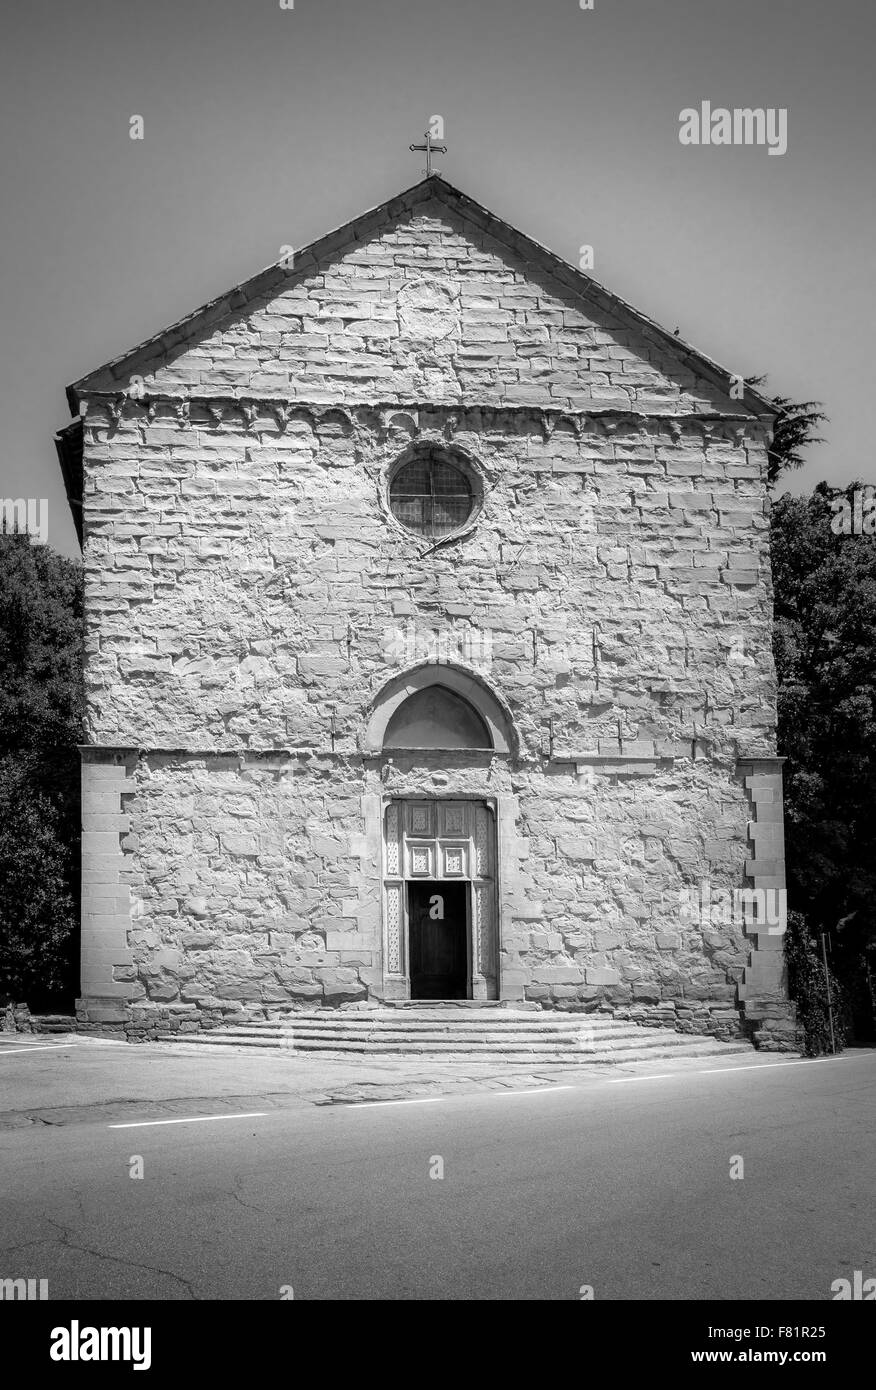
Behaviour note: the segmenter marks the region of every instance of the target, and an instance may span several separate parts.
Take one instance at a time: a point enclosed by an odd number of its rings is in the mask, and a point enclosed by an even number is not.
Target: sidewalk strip
[[[192,1123],[262,1117],[266,1116],[269,1112],[247,1112],[239,1114],[204,1116],[141,1122],[131,1122],[108,1124],[109,1129],[124,1129],[144,1127],[152,1127]]]

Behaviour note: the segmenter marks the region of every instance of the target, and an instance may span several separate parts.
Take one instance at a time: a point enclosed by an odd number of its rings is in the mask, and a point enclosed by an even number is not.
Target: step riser
[[[653,1025],[650,1030],[637,1023],[606,1023],[594,1028],[590,1023],[580,1023],[566,1029],[553,1029],[546,1027],[532,1030],[515,1023],[505,1027],[473,1027],[465,1029],[448,1024],[423,1023],[419,1028],[410,1023],[396,1027],[370,1023],[356,1023],[346,1027],[339,1023],[297,1024],[228,1023],[213,1031],[244,1033],[294,1033],[299,1037],[307,1036],[322,1037],[326,1034],[342,1034],[346,1037],[355,1036],[366,1037],[409,1037],[432,1033],[436,1037],[576,1037],[581,1033],[589,1033],[596,1037],[610,1037],[618,1033],[640,1033],[655,1030]],[[666,1029],[667,1033],[675,1029]]]
[[[350,1055],[440,1057],[456,1056],[531,1059],[535,1057],[577,1059],[598,1056],[618,1057],[632,1051],[651,1055],[694,1052],[704,1047],[711,1050],[751,1052],[750,1045],[743,1043],[727,1043],[683,1037],[659,1039],[642,1039],[638,1046],[629,1046],[633,1039],[613,1047],[601,1045],[587,1045],[572,1049],[563,1047],[549,1048],[536,1046],[464,1048],[451,1044],[444,1047],[423,1043],[401,1047],[395,1044],[365,1044],[335,1040],[317,1045],[297,1043],[293,1040],[238,1038],[205,1034],[201,1035],[172,1035],[164,1040],[191,1042],[201,1046],[220,1046],[264,1048],[280,1051],[314,1054],[344,1053]]]
[[[418,1028],[409,1026],[389,1027],[369,1025],[346,1027],[326,1023],[316,1026],[285,1025],[281,1028],[266,1028],[257,1030],[274,1032],[293,1031],[298,1034],[309,1034],[320,1035],[327,1032],[341,1033],[380,1034],[403,1036],[416,1033],[452,1034],[464,1037],[485,1035],[500,1037],[521,1034],[529,1036],[573,1036],[585,1031],[597,1035],[609,1035],[620,1031],[640,1031],[640,1025],[620,1023],[595,1027],[583,1023],[567,1028],[522,1028],[518,1026],[510,1026],[503,1028],[459,1028],[449,1025],[444,1026],[428,1024]],[[248,1031],[258,1025],[226,1025]]]
[[[511,1064],[544,1065],[620,1064],[637,1061],[658,1060],[671,1060],[680,1056],[701,1058],[739,1054],[751,1055],[753,1050],[747,1047],[732,1048],[718,1047],[680,1053],[677,1049],[646,1048],[630,1049],[617,1052],[594,1052],[583,1056],[576,1054],[535,1052],[511,1056],[493,1056],[482,1054],[474,1057],[468,1052],[433,1053],[427,1051],[412,1053],[406,1050],[382,1052],[379,1057],[389,1060],[405,1060],[425,1064],[448,1062],[468,1064],[504,1061]],[[357,1059],[370,1055],[356,1050],[328,1049],[306,1054],[330,1061],[339,1061]],[[269,1048],[264,1050],[287,1051],[294,1055],[299,1055],[296,1049]]]
[[[612,1038],[588,1038],[578,1041],[573,1038],[484,1038],[352,1038],[337,1034],[333,1037],[310,1038],[287,1033],[280,1037],[260,1037],[250,1033],[203,1033],[202,1038],[216,1037],[217,1041],[238,1042],[272,1042],[279,1047],[295,1047],[306,1049],[333,1047],[385,1048],[433,1047],[439,1051],[443,1048],[455,1048],[460,1050],[505,1052],[528,1051],[555,1052],[558,1048],[564,1052],[574,1052],[589,1048],[604,1048],[608,1050],[635,1042],[641,1047],[648,1041],[658,1041],[666,1047],[683,1044],[683,1037],[668,1032],[665,1037],[651,1038],[637,1038],[634,1033],[624,1033]]]
[[[426,1025],[422,1027],[386,1028],[371,1025],[352,1027],[324,1024],[317,1027],[303,1027],[288,1025],[281,1027],[253,1024],[238,1024],[220,1025],[204,1031],[234,1031],[272,1034],[321,1035],[325,1033],[400,1036],[417,1035],[425,1033],[440,1035],[505,1037],[519,1035],[531,1036],[572,1037],[584,1032],[596,1035],[610,1035],[619,1031],[630,1032],[655,1031],[652,1025],[650,1029],[640,1025],[618,1023],[608,1027],[592,1028],[585,1024],[566,1029],[531,1029],[512,1027],[502,1029],[496,1028],[463,1029]],[[670,1029],[659,1031],[676,1031]]]
[[[318,1029],[282,1028],[235,1026],[203,1030],[229,1035],[275,1037],[299,1037],[319,1039],[333,1036],[350,1038],[406,1040],[419,1038],[486,1039],[500,1042],[521,1039],[571,1041],[582,1036],[604,1038],[635,1036],[675,1035],[677,1030],[640,1027],[620,1024],[610,1029],[593,1030],[583,1026],[576,1029],[550,1032],[520,1029],[498,1030],[486,1029],[467,1031],[426,1027],[419,1029],[387,1030],[376,1028],[342,1028],[327,1026]]]
[[[345,1015],[327,1011],[319,1015],[294,1014],[272,1019],[241,1019],[238,1024],[231,1022],[226,1026],[309,1026],[378,1027],[409,1028],[425,1023],[440,1027],[487,1027],[499,1030],[516,1026],[528,1028],[556,1028],[581,1026],[583,1022],[596,1027],[627,1024],[632,1021],[604,1015],[589,1015],[585,1013],[521,1015],[517,1014],[459,1015],[434,1014],[386,1016],[375,1016],[364,1013]]]
[[[536,1047],[498,1048],[471,1048],[449,1047],[439,1048],[425,1042],[418,1047],[400,1047],[390,1044],[385,1047],[361,1047],[353,1042],[333,1042],[322,1047],[304,1047],[294,1044],[285,1044],[290,1052],[358,1052],[364,1056],[412,1056],[426,1051],[435,1056],[445,1056],[455,1052],[463,1052],[468,1056],[532,1056],[536,1053],[541,1056],[591,1056],[601,1051],[610,1056],[630,1051],[630,1044],[619,1047],[546,1048]],[[677,1042],[640,1042],[636,1051],[646,1048],[658,1049],[662,1052],[687,1051],[686,1044]]]

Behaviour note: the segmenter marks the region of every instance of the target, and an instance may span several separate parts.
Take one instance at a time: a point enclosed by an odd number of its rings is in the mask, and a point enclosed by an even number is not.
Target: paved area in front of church
[[[135,1044],[78,1034],[0,1034],[0,1059],[7,1058],[0,1071],[0,1128],[27,1122],[30,1115],[45,1124],[71,1124],[97,1110],[114,1118],[139,1117],[143,1102],[172,1107],[194,1102],[231,1104],[235,1097],[258,1095],[277,1105],[298,1097],[314,1104],[372,1099],[390,1100],[483,1089],[514,1089],[571,1077],[663,1073],[743,1062],[748,1065],[783,1064],[798,1060],[796,1055],[745,1053],[686,1059],[661,1058],[630,1064],[608,1063],[569,1065],[496,1061],[437,1062],[433,1060],[353,1056],[343,1060],[240,1046],[204,1047],[194,1043]]]
[[[829,1298],[832,1280],[876,1268],[876,1221],[870,1191],[876,1051],[860,1049],[819,1061],[759,1055],[608,1067],[506,1072],[495,1066],[430,1068],[395,1062],[329,1063],[226,1050],[207,1056],[181,1046],[130,1047],[79,1038],[4,1039],[0,1045],[0,1275],[49,1279],[49,1298],[278,1299],[285,1297],[334,1299],[579,1299],[591,1288],[598,1298]]]

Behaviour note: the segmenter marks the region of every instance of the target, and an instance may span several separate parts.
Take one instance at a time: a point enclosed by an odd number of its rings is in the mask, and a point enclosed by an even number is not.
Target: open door
[[[467,998],[467,902],[468,884],[459,882],[422,881],[408,883],[408,909],[411,998],[429,1000]]]

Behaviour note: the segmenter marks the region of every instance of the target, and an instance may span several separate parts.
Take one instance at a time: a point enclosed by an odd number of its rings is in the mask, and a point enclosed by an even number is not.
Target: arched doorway
[[[498,853],[495,800],[490,797],[458,794],[445,798],[412,794],[384,799],[382,807],[383,873],[383,959],[385,998],[437,1000],[498,998]],[[376,703],[365,741],[382,755],[420,754],[429,772],[443,767],[442,753],[453,752],[453,765],[459,767],[459,754],[471,753],[473,768],[487,768],[489,755],[510,753],[514,733],[502,704],[478,677],[447,664],[423,667],[394,679]]]

